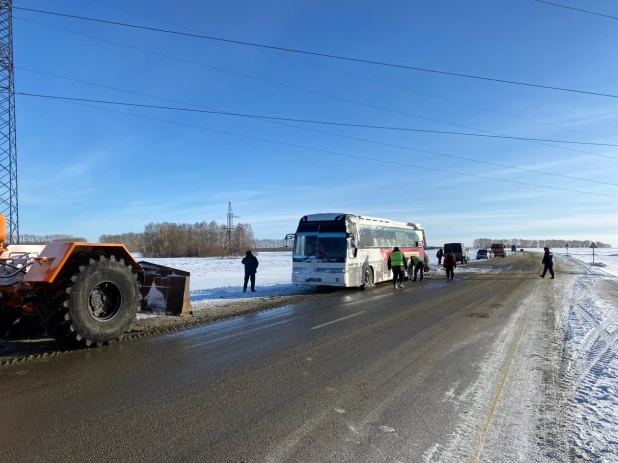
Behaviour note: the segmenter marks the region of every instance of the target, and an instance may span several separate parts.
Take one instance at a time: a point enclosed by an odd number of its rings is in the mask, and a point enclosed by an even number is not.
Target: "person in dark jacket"
[[[446,253],[444,265],[446,270],[447,280],[450,278],[452,281],[454,278],[454,269],[456,268],[456,264],[457,262],[455,254],[451,251],[447,254]]]
[[[407,264],[405,256],[399,249],[398,247],[395,247],[389,256],[388,261],[388,269],[393,271],[393,280],[394,288],[397,289],[398,287],[404,289],[403,282],[407,268]],[[396,283],[399,279],[399,285]]]
[[[440,248],[437,253],[436,256],[438,260],[438,265],[441,265],[442,258],[444,257],[444,253],[442,248]]]
[[[545,247],[544,250],[544,255],[542,261],[542,265],[544,265],[544,269],[542,274],[538,275],[542,278],[544,278],[548,270],[551,275],[550,279],[554,279],[553,262],[553,255],[549,250],[549,248]]]
[[[246,292],[249,279],[251,282],[251,291],[255,293],[255,277],[259,264],[258,259],[254,256],[250,250],[247,250],[245,258],[242,259],[241,263],[244,265],[245,269],[243,292]]]

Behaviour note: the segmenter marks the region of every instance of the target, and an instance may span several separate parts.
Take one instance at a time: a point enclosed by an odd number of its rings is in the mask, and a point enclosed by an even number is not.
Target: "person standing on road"
[[[442,258],[444,257],[444,253],[442,248],[440,248],[437,253],[436,256],[438,259],[438,266],[442,265],[441,264]]]
[[[259,263],[258,259],[254,256],[250,250],[247,250],[245,258],[243,258],[241,262],[244,266],[245,270],[243,292],[246,292],[249,279],[251,282],[251,291],[255,293],[255,277]]]
[[[444,265],[446,270],[447,280],[450,278],[452,281],[454,278],[454,270],[456,267],[456,262],[457,262],[455,254],[451,251],[447,254],[446,253]]]
[[[544,265],[543,273],[539,276],[543,279],[548,270],[549,271],[551,275],[550,279],[554,279],[553,262],[553,255],[549,250],[549,248],[545,247],[544,250],[544,255],[542,261],[542,265]]]
[[[397,289],[398,287],[404,289],[403,282],[407,268],[408,268],[405,256],[399,249],[398,247],[395,247],[389,256],[388,261],[388,269],[393,271],[393,280],[394,288]],[[399,284],[397,283],[399,279]]]

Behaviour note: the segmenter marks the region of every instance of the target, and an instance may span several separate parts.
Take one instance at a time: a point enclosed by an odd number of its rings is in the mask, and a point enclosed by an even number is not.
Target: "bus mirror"
[[[284,239],[284,247],[292,247],[289,245],[294,243],[295,235],[296,234],[287,234]]]
[[[350,244],[352,246],[350,247],[357,248],[357,242],[355,238],[351,238]]]

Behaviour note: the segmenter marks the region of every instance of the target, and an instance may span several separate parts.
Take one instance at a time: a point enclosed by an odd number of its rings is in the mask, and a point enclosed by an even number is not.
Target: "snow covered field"
[[[291,252],[264,252],[258,254],[259,266],[256,277],[256,293],[243,293],[242,288],[244,277],[244,267],[241,263],[242,258],[143,258],[147,261],[186,271],[191,272],[191,297],[193,308],[197,310],[215,306],[232,301],[248,300],[260,297],[266,297],[301,294],[312,290],[296,286],[291,283],[292,261]]]

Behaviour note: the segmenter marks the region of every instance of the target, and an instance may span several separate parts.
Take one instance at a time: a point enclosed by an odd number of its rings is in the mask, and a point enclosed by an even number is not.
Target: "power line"
[[[344,138],[388,147],[429,154],[483,164],[499,167],[568,179],[613,186],[618,186],[614,183],[588,179],[547,172],[486,161],[479,160],[460,156],[447,154],[426,150],[382,142],[324,131],[306,128],[280,122],[267,121],[283,126]],[[32,96],[71,102],[90,102],[108,104],[117,104],[127,106],[143,107],[161,109],[165,109],[185,111],[191,111],[186,108],[173,108],[161,106],[116,102],[111,102],[103,100],[98,100],[78,98],[58,97],[19,93],[23,95]],[[226,114],[226,112],[212,109],[207,111],[196,111],[214,114]],[[188,103],[179,102],[183,105]],[[105,86],[105,88],[114,88]],[[192,104],[190,106],[198,106]],[[79,81],[85,83],[89,82]],[[139,94],[145,96],[149,95]]]
[[[267,53],[290,60],[297,61],[315,67],[325,69],[364,80],[416,94],[449,102],[516,119],[537,124],[554,127],[563,130],[615,141],[618,139],[550,123],[536,120],[495,110],[449,98],[417,90],[404,86],[357,74],[328,66],[324,64],[305,60],[290,54],[286,54],[275,51],[265,50]],[[89,0],[92,2],[113,9],[151,20],[199,33],[201,33],[200,30],[186,26],[186,25],[168,21],[139,12],[116,6],[100,0]]]
[[[112,25],[175,35],[209,40],[259,48],[289,52],[368,64],[452,76],[480,80],[497,82],[507,84],[547,89],[566,92],[583,94],[613,98],[618,98],[618,95],[553,86],[510,80],[445,71],[370,60],[316,52],[286,47],[282,47],[213,36],[178,31],[120,22],[56,12],[22,7],[13,7],[14,9],[42,14]]]
[[[536,141],[612,147],[618,147],[618,144],[612,144],[576,141],[522,137],[495,135],[478,134],[461,132],[442,131],[402,127],[350,123],[333,121],[315,120],[272,116],[242,113],[214,110],[196,109],[154,105],[114,101],[61,96],[29,93],[25,92],[17,92],[18,95],[41,98],[65,100],[118,105],[177,111],[213,114],[247,118],[306,123],[314,124],[372,129],[398,131],[404,131],[435,134],[478,137],[530,141]]]
[[[138,12],[125,8],[114,5],[98,0],[90,0],[91,2],[111,8],[145,18],[169,25],[199,32],[194,29],[189,28],[185,26],[180,25],[176,23],[160,19]]]
[[[202,67],[233,75],[239,76],[260,82],[264,82],[284,88],[353,104],[411,117],[461,128],[487,133],[494,135],[503,135],[503,134],[460,124],[448,122],[403,111],[388,108],[372,104],[328,94],[284,83],[209,65],[203,63],[158,52],[149,50],[134,46],[62,28],[14,16],[14,18],[46,27],[116,45],[130,49],[139,51],[185,63]],[[582,150],[541,142],[531,141],[529,142],[568,151],[582,153],[615,160],[614,157]]]
[[[65,103],[77,105],[99,110],[128,115],[135,117],[179,125],[217,133],[266,142],[280,145],[345,157],[352,158],[413,168],[470,177],[534,187],[575,193],[614,198],[618,198],[618,196],[592,192],[550,186],[505,179],[499,179],[482,175],[451,171],[443,169],[434,168],[375,158],[310,147],[258,137],[221,130],[190,124],[158,118],[105,108],[83,104],[83,103],[64,101]]]
[[[532,123],[553,127],[570,132],[574,132],[590,136],[616,141],[618,139],[580,130],[546,122],[536,120],[476,105],[422,91],[416,90],[405,86],[392,83],[346,71],[321,64],[301,59],[297,57],[285,55],[280,53],[270,52],[277,55],[277,56],[307,64],[308,65],[325,69],[364,80],[420,95],[465,106],[500,115]]]
[[[599,16],[611,19],[618,20],[618,17],[608,15],[591,11],[572,7],[564,5],[554,3],[540,0],[532,0],[534,1],[545,4],[553,6],[585,13]]]

